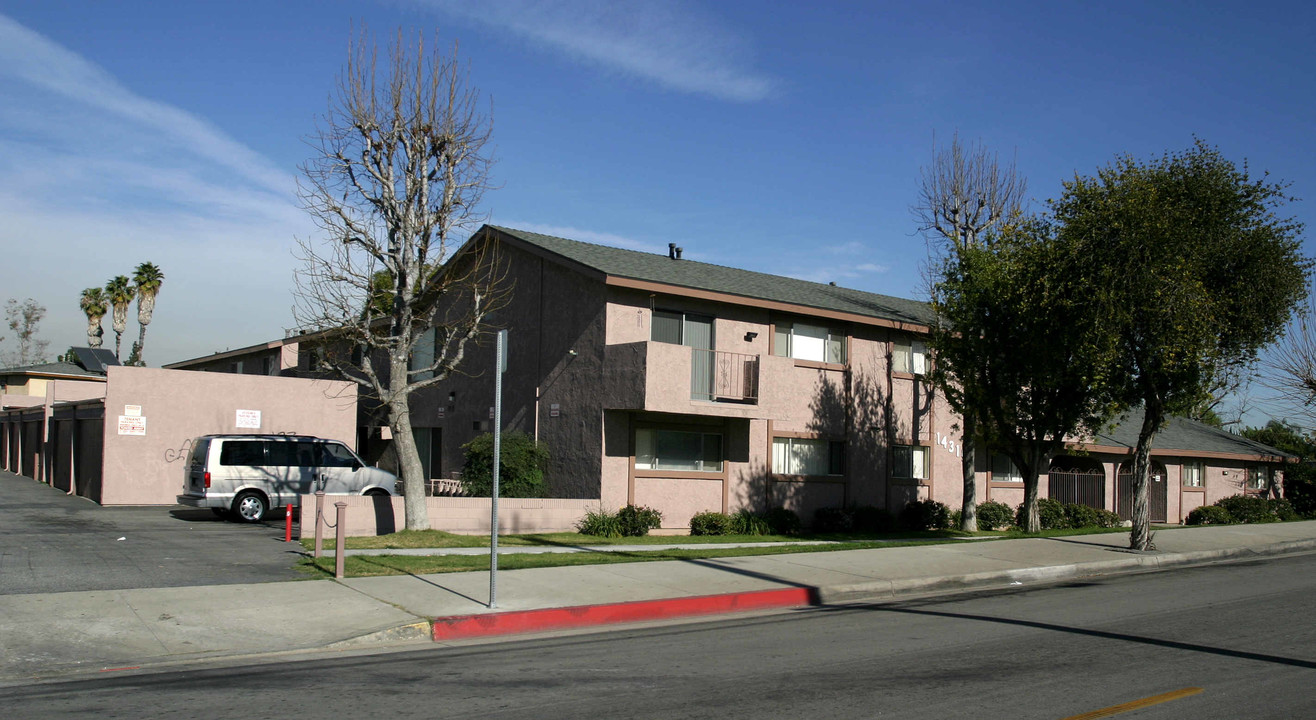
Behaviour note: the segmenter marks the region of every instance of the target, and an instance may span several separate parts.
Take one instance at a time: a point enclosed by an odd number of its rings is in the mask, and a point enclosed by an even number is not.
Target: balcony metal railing
[[[691,365],[691,397],[696,400],[753,403],[758,401],[759,379],[759,356],[744,354],[692,348]]]

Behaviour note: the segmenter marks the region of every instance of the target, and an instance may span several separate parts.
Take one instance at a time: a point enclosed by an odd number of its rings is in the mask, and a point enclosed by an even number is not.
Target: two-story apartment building
[[[492,320],[509,331],[508,365],[503,388],[504,428],[531,434],[547,445],[554,459],[547,479],[555,497],[597,499],[607,508],[634,503],[660,509],[665,527],[680,528],[698,511],[787,506],[808,520],[816,508],[867,505],[898,509],[910,500],[931,497],[958,508],[962,498],[961,439],[954,414],[923,376],[928,364],[924,342],[933,313],[925,303],[684,259],[679,247],[662,256],[488,225],[469,242],[494,243],[506,271],[512,299]],[[461,469],[461,444],[491,427],[493,396],[493,342],[486,339],[470,352],[459,373],[412,400],[412,421],[430,477],[443,477]],[[1056,492],[1077,501],[1117,510],[1119,466],[1129,453],[1117,438],[1094,439],[1089,454],[1065,459]],[[302,335],[166,367],[266,374],[316,372],[316,335]],[[1268,472],[1281,459],[1277,450],[1222,442],[1219,430],[1203,434],[1181,433],[1194,447],[1159,447],[1157,460],[1174,467],[1160,481],[1191,487],[1179,467],[1198,462],[1195,478],[1212,479],[1202,460]],[[1247,475],[1217,473],[1214,492],[1165,493],[1166,520],[1179,520],[1192,506],[1246,490]],[[978,497],[1019,503],[1021,483],[1004,457],[983,460]],[[387,434],[379,417],[367,407],[360,415],[359,446],[372,459]]]

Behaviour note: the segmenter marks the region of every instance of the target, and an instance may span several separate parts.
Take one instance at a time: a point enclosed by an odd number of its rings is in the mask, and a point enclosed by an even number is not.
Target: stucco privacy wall
[[[589,508],[599,508],[599,500],[563,499],[508,499],[499,501],[499,534],[517,534],[572,531]],[[324,536],[331,538],[335,535],[336,503],[346,502],[345,528],[347,536],[373,536],[391,533],[405,528],[404,500],[400,497],[386,498],[326,495],[324,501]],[[491,502],[489,498],[427,497],[428,518],[431,529],[460,534],[488,534],[491,526]],[[315,495],[302,495],[300,510],[300,538],[314,537]]]
[[[116,366],[109,367],[104,424],[104,447],[101,503],[105,505],[136,505],[173,504],[182,486],[184,467],[192,438],[215,433],[291,433],[333,438],[355,446],[357,386],[346,382]],[[121,434],[121,416],[130,426],[137,422],[130,417],[137,411],[144,422],[144,435]],[[259,427],[237,427],[238,410],[259,412]]]

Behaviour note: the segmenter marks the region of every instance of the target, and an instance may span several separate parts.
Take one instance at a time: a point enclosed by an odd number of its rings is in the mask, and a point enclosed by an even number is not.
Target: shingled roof
[[[499,226],[486,226],[496,231],[612,277],[626,278],[769,301],[878,318],[891,321],[928,326],[935,320],[932,310],[927,303],[775,275],[684,259],[673,259],[668,256],[594,244]]]
[[[1153,438],[1153,450],[1165,452],[1177,451],[1222,453],[1246,456],[1260,456],[1297,461],[1297,457],[1274,448],[1212,426],[1181,417],[1170,417],[1167,425]],[[1143,409],[1135,408],[1114,423],[1112,427],[1098,434],[1094,440],[1096,444],[1126,447],[1132,450],[1136,445],[1143,418]]]
[[[0,375],[25,375],[62,376],[101,379],[105,377],[103,373],[90,372],[75,363],[61,362],[53,362],[0,369]]]

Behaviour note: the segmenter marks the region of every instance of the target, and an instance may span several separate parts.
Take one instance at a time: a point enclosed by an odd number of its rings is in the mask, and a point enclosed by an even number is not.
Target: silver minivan
[[[210,509],[218,515],[230,515],[241,522],[258,522],[267,516],[271,508],[288,504],[299,505],[301,496],[322,490],[327,494],[393,496],[397,478],[392,473],[366,465],[342,442],[307,436],[263,435],[208,435],[194,439],[179,504]]]

